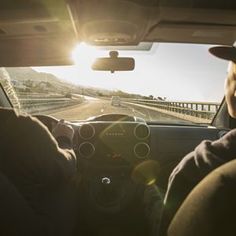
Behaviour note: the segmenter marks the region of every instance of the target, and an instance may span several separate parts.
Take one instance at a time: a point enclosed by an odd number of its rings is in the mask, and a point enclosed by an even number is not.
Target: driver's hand
[[[65,123],[64,120],[60,120],[54,127],[52,131],[53,136],[58,140],[58,139],[62,137],[67,138],[70,142],[71,143],[72,143],[74,134],[74,130],[73,130],[72,126]]]
[[[229,114],[234,118],[236,118],[236,95],[235,97],[236,89],[236,64],[232,62],[230,66],[229,71],[227,78],[225,82],[225,97],[228,109]]]

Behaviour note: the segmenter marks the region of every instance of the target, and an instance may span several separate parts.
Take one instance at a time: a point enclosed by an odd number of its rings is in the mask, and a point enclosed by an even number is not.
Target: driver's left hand
[[[67,124],[66,124],[64,120],[60,120],[54,127],[52,130],[52,133],[56,140],[57,139],[63,137],[69,139],[70,142],[72,143],[74,135],[74,131],[71,125]]]

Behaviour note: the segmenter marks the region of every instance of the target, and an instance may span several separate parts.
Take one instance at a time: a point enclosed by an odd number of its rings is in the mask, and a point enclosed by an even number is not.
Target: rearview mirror
[[[135,61],[133,58],[127,57],[118,57],[118,52],[114,51],[111,51],[110,53],[110,57],[107,57],[97,58],[93,64],[92,67],[93,70],[102,71],[109,71],[112,73],[114,73],[116,71],[130,71],[134,70],[135,66]]]

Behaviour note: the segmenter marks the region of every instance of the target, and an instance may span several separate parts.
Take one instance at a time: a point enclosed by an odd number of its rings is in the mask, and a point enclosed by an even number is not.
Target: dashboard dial
[[[83,124],[79,129],[79,134],[80,138],[85,139],[83,140],[88,140],[94,137],[95,133],[95,131],[94,127],[90,124]]]
[[[89,142],[85,142],[81,143],[78,150],[79,150],[79,154],[83,157],[87,158],[87,159],[91,158],[94,154],[95,152],[95,148],[93,144]]]
[[[148,138],[150,134],[150,130],[148,126],[145,124],[139,124],[135,127],[134,131],[134,134],[137,139],[142,140]]]
[[[148,156],[150,152],[150,148],[148,144],[141,142],[143,143],[137,143],[134,148],[134,152],[135,156],[139,159],[144,159]]]

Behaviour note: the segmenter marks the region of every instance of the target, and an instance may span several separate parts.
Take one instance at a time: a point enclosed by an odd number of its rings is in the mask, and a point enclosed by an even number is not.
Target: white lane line
[[[146,114],[143,113],[133,108],[134,109],[132,109],[134,113],[137,113],[145,117],[146,117]]]
[[[87,100],[95,101],[100,100],[98,98],[87,96],[82,96]]]
[[[147,110],[149,119],[151,121],[152,120],[149,110]]]

